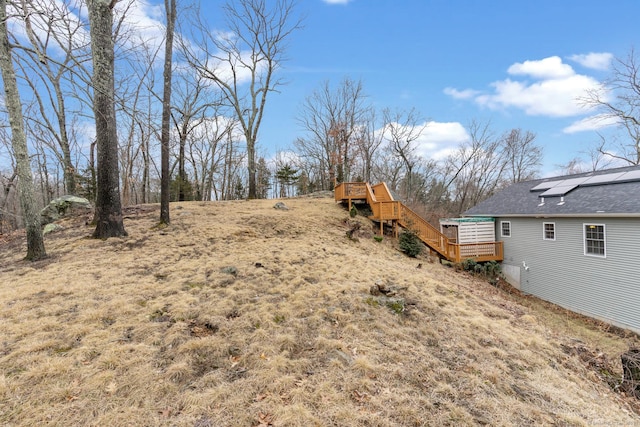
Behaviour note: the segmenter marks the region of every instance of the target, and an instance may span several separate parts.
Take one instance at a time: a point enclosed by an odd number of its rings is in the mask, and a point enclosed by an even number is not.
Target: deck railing
[[[415,232],[421,240],[431,247],[439,253],[449,259],[454,255],[455,251],[448,238],[436,228],[419,215],[403,204],[402,205],[399,220],[400,225]]]
[[[341,183],[335,187],[334,193],[335,193],[334,197],[336,201],[339,201],[349,199],[366,199],[367,195],[367,189],[368,183],[358,182],[350,182],[346,183]]]
[[[375,203],[372,207],[373,217],[377,220],[387,221],[388,220],[397,220],[400,215],[401,206],[401,202],[395,201],[383,201]]]
[[[496,242],[467,243],[459,244],[451,244],[454,249],[454,255],[450,261],[461,262],[466,259],[472,259],[477,262],[492,261],[501,261],[504,259],[503,248],[503,242],[500,241]]]
[[[371,208],[372,212],[371,218],[381,222],[381,231],[383,221],[395,220],[403,227],[414,231],[422,241],[449,261],[458,262],[471,258],[478,262],[494,260],[503,261],[503,242],[466,243],[460,244],[453,242],[436,228],[401,202],[394,200],[385,182],[372,186],[368,183],[357,182],[339,183],[335,188],[335,201],[348,201],[350,206],[352,200],[365,200]]]
[[[386,201],[392,201],[394,200],[392,195],[386,183],[382,182],[372,186],[373,191],[376,197],[377,201],[383,202]]]

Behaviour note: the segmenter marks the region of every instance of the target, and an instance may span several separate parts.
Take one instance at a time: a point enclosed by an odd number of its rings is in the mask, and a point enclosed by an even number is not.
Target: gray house
[[[494,217],[496,224],[496,240],[504,242],[503,272],[510,283],[522,291],[579,313],[640,333],[640,166],[629,167],[522,182],[510,186],[464,213],[468,216]]]

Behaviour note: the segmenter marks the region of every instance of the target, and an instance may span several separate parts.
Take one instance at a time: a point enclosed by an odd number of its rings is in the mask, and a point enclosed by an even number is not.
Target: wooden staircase
[[[347,203],[350,211],[353,201],[364,201],[371,207],[372,214],[369,218],[380,223],[380,234],[383,234],[385,224],[390,224],[397,231],[397,225],[415,232],[418,237],[441,257],[453,262],[460,262],[466,259],[472,259],[478,262],[487,261],[503,261],[503,249],[502,242],[458,243],[453,242],[436,228],[423,218],[401,202],[395,200],[385,183],[380,183],[372,186],[368,183],[360,182],[338,184],[335,188],[335,200],[343,203]]]

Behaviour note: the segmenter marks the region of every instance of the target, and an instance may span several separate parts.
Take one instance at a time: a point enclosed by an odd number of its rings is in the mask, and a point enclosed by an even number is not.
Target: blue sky
[[[289,82],[269,98],[258,142],[258,152],[268,157],[293,148],[293,142],[304,133],[295,119],[304,100],[328,80],[334,88],[344,79],[361,80],[370,102],[380,109],[402,110],[417,109],[428,123],[427,130],[420,142],[420,153],[426,158],[440,159],[467,138],[464,128],[472,121],[488,123],[497,135],[515,128],[536,133],[536,143],[544,148],[542,175],[558,173],[558,165],[565,164],[599,141],[598,132],[607,135],[613,133],[612,127],[597,129],[589,118],[596,113],[580,108],[577,100],[587,89],[596,87],[610,75],[610,63],[613,58],[625,58],[638,41],[637,19],[640,14],[640,0],[528,0],[298,0],[298,11],[304,17],[303,28],[295,32],[288,45],[288,59],[279,75]],[[164,5],[160,0],[136,0],[128,11],[130,19],[138,29],[140,37],[160,43],[163,37]],[[225,0],[202,0],[202,10],[214,31],[223,29],[221,6]],[[191,0],[179,0],[179,5],[189,4]]]
[[[302,101],[326,80],[336,85],[345,77],[362,80],[370,101],[381,108],[418,109],[430,123],[422,151],[425,156],[439,156],[463,138],[459,130],[473,120],[490,123],[497,134],[518,127],[536,133],[538,144],[544,147],[543,174],[552,174],[559,164],[564,164],[598,141],[597,132],[580,121],[594,114],[578,106],[576,98],[610,75],[609,62],[614,57],[625,58],[638,39],[637,18],[640,14],[640,2],[633,0],[598,1],[588,0],[539,0],[533,1],[489,0],[303,0],[299,6],[305,17],[304,28],[296,33],[289,46],[289,58],[282,73],[289,81],[280,94],[270,99],[259,142],[263,148],[286,150],[301,132],[294,120]]]

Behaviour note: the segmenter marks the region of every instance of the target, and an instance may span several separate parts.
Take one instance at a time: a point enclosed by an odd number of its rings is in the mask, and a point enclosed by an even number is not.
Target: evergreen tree
[[[288,163],[283,166],[276,173],[276,178],[280,185],[280,197],[288,197],[292,192],[292,186],[298,181],[299,177],[297,169],[293,169]]]

